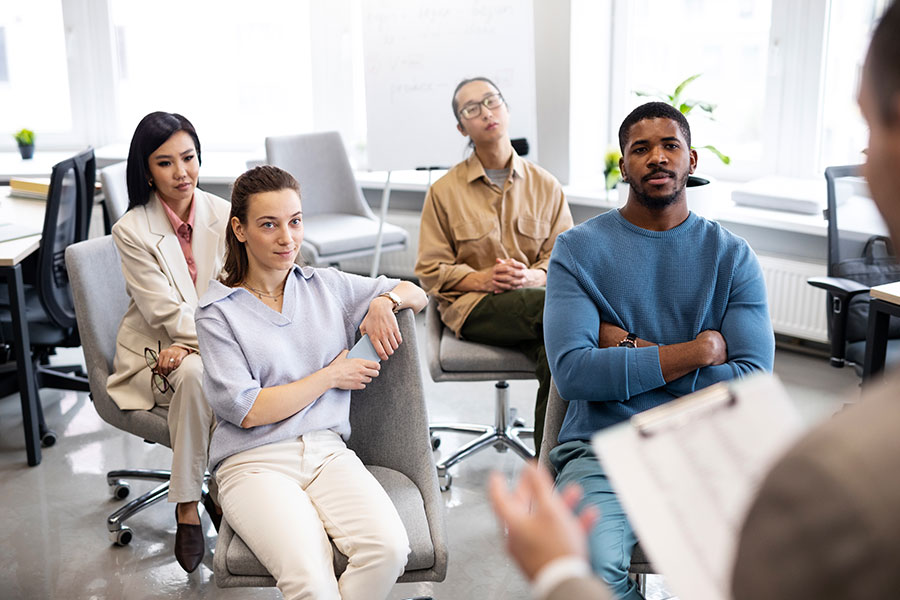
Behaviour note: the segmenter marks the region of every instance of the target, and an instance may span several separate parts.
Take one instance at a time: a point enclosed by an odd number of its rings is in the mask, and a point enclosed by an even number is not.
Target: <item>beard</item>
[[[653,210],[660,210],[669,206],[677,201],[684,190],[686,186],[689,174],[686,172],[680,178],[674,173],[667,171],[668,173],[672,173],[677,182],[675,188],[671,194],[664,196],[652,196],[647,193],[642,181],[636,185],[634,181],[629,181],[629,185],[639,203],[646,208]]]

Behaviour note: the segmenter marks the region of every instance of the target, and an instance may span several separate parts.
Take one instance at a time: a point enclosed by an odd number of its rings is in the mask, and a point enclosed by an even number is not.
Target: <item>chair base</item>
[[[453,481],[448,469],[459,462],[490,446],[494,447],[501,453],[510,448],[525,460],[532,460],[536,453],[522,442],[521,436],[533,437],[534,432],[533,428],[524,427],[524,421],[515,417],[515,409],[509,407],[509,384],[505,381],[498,381],[495,385],[496,390],[495,407],[495,423],[491,425],[460,423],[435,423],[429,425],[429,430],[432,434],[441,431],[471,434],[479,436],[465,444],[436,464],[441,490],[447,492]]]
[[[107,475],[107,482],[114,498],[124,500],[130,493],[130,486],[124,479],[132,479],[161,482],[160,484],[141,496],[129,502],[111,514],[107,519],[107,526],[110,541],[117,546],[127,546],[134,537],[131,528],[126,525],[125,521],[138,513],[167,498],[169,490],[171,474],[170,470],[133,469],[111,470]],[[208,495],[208,491],[202,491],[201,503]]]

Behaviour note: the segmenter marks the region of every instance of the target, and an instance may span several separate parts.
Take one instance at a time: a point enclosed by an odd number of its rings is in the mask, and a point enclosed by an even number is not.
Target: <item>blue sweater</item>
[[[558,236],[549,265],[544,318],[545,347],[554,380],[562,397],[570,401],[558,441],[589,440],[593,432],[627,419],[635,414],[717,382],[772,368],[774,356],[774,337],[768,312],[765,284],[759,264],[748,243],[717,224],[691,213],[685,222],[670,230],[659,232],[642,229],[629,222],[613,209]],[[598,348],[600,321],[611,323],[659,345],[692,341],[702,330],[719,330],[727,344],[727,363],[701,368],[667,384],[661,372],[658,348]]]

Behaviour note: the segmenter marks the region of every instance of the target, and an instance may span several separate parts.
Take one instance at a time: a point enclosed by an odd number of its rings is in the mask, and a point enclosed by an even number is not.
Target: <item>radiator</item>
[[[770,314],[775,333],[787,335],[811,341],[827,342],[826,305],[826,291],[809,286],[806,281],[809,277],[824,276],[827,270],[825,263],[816,263],[793,260],[760,254],[758,258],[762,269],[767,289]]]
[[[388,210],[387,222],[402,228],[408,232],[408,242],[405,250],[382,253],[380,258],[379,273],[406,279],[415,278],[414,269],[417,253],[421,213],[413,211],[394,211]],[[341,269],[349,272],[369,275],[372,263],[372,257],[357,258],[340,262]]]

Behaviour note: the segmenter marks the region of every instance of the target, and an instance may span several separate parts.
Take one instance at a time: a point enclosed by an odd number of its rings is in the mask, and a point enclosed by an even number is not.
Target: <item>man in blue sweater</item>
[[[676,109],[664,103],[652,102],[636,108],[620,125],[621,171],[630,188],[627,203],[559,235],[549,264],[544,321],[546,350],[553,377],[562,397],[569,402],[558,443],[549,456],[558,473],[558,487],[575,481],[585,490],[584,502],[598,507],[601,516],[589,535],[592,568],[609,584],[618,598],[633,600],[641,598],[627,572],[636,537],[591,447],[589,438],[598,430],[626,420],[633,415],[709,385],[759,371],[771,371],[774,357],[774,337],[768,313],[764,280],[757,259],[746,242],[718,225],[689,211],[685,186],[697,163],[686,118]]]

